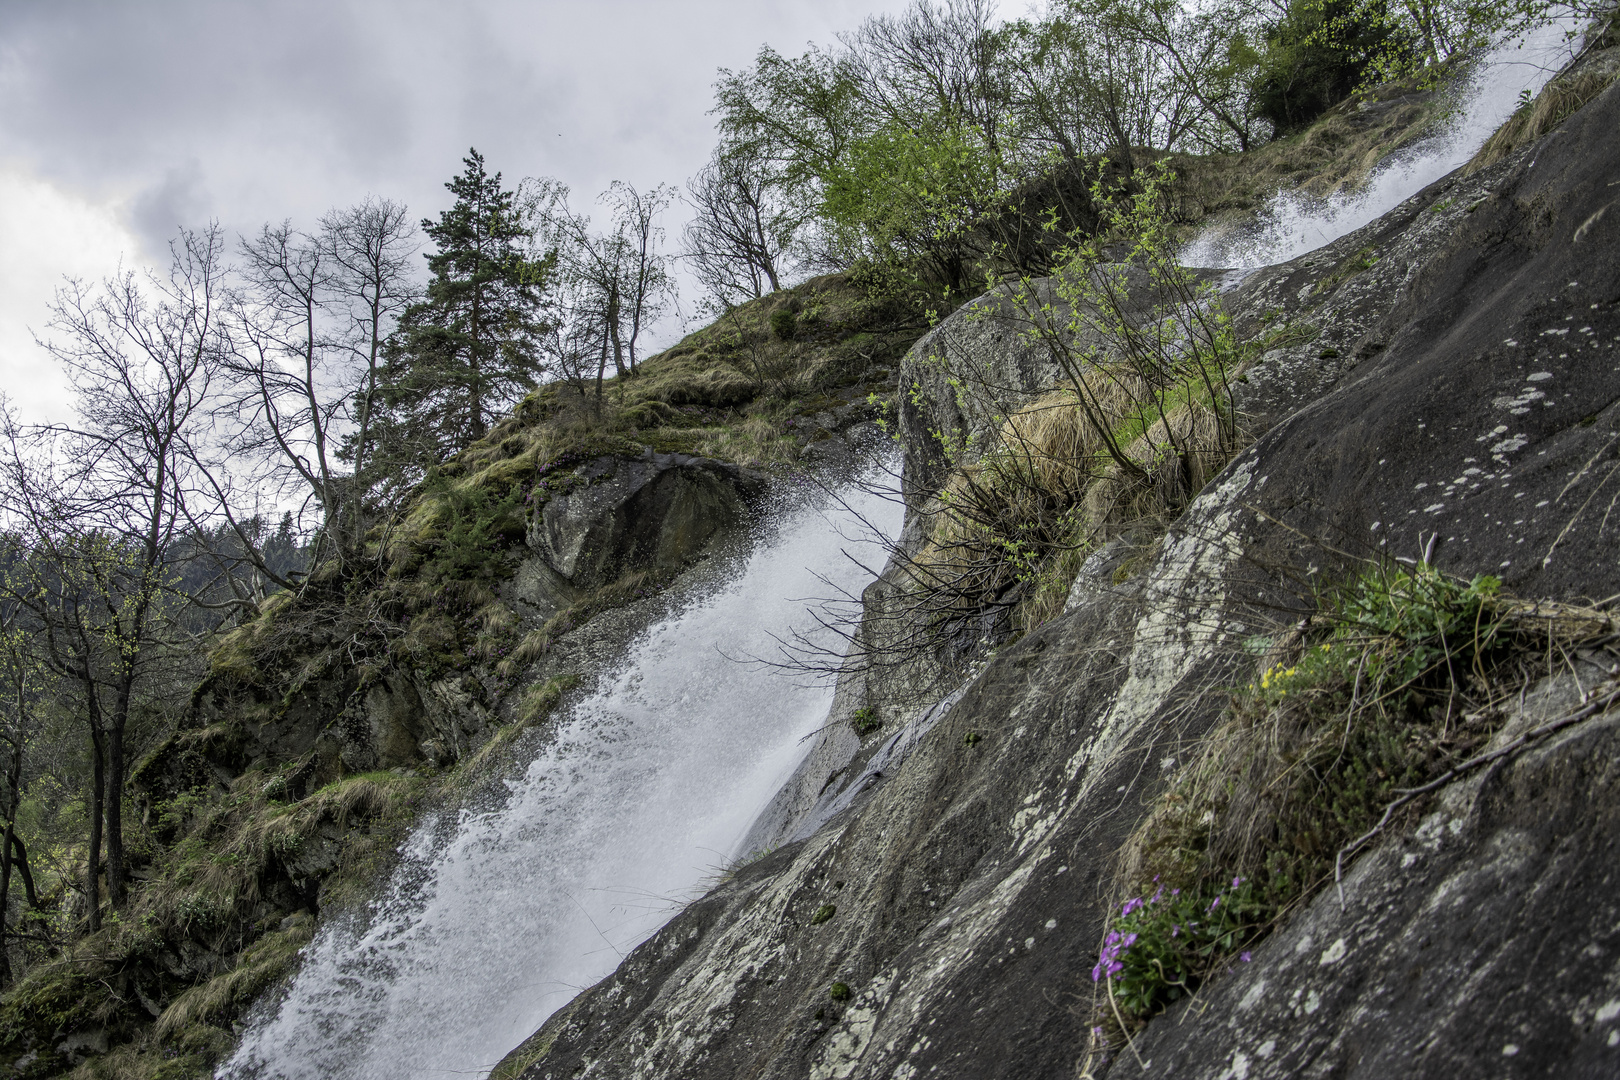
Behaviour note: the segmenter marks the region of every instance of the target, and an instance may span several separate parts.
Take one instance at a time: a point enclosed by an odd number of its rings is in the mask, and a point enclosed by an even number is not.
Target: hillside
[[[1284,322],[1295,327],[1236,374],[1232,397],[1253,436],[1166,528],[1120,521],[1086,557],[1057,615],[963,672],[917,656],[907,669],[851,672],[834,710],[881,709],[888,738],[874,744],[832,728],[813,752],[767,854],[693,905],[506,1059],[499,1076],[1023,1077],[1040,1076],[1610,1076],[1617,1066],[1614,858],[1616,651],[1612,605],[1620,583],[1609,535],[1620,303],[1612,190],[1620,94],[1612,86],[1537,140],[1525,138],[1493,164],[1442,179],[1375,223],[1304,257],[1254,274],[1222,299],[1239,336]],[[965,308],[913,348],[901,377],[919,388],[905,430],[913,521],[939,520],[934,497],[952,466],[938,433],[987,430],[929,370],[1018,388],[1024,402],[1042,401],[1054,375]],[[916,569],[903,550],[866,602],[872,629]]]

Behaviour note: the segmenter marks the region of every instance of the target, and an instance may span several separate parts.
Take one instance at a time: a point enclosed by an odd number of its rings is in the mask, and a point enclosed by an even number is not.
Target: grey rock
[[[839,804],[820,828],[750,865],[687,909],[526,1043],[527,1077],[985,1078],[1074,1077],[1086,1060],[1090,969],[1106,923],[1116,850],[1192,744],[1220,715],[1221,688],[1241,676],[1241,639],[1309,608],[1311,583],[1381,552],[1413,556],[1425,545],[1454,573],[1500,572],[1524,594],[1565,599],[1620,593],[1607,510],[1620,488],[1612,450],[1620,436],[1620,223],[1611,209],[1620,168],[1620,88],[1612,88],[1548,138],[1479,175],[1448,178],[1332,248],[1253,276],[1230,294],[1231,310],[1252,333],[1268,315],[1316,322],[1317,339],[1276,349],[1253,367],[1241,398],[1260,439],[1226,467],[1169,531],[1151,567],[1118,585],[1100,551],[1060,617],[989,659],[895,769],[865,768],[892,740],[865,743],[831,780],[835,801],[880,771],[882,781]],[[1351,865],[1344,908],[1327,892],[1182,1014],[1153,1021],[1137,1042],[1156,1075],[1223,1077],[1318,1075],[1614,1076],[1620,1067],[1620,918],[1615,889],[1620,811],[1620,720],[1605,717],[1444,791],[1414,835],[1380,844]],[[917,390],[907,424],[907,498],[920,507],[943,473],[929,431],[973,432],[994,420],[959,407],[945,378]],[[925,352],[949,338],[1019,394],[1038,394],[1052,377],[1016,344],[964,319],[917,344]],[[843,704],[894,701],[851,679]],[[1568,686],[1550,685],[1525,710],[1556,709]],[[816,768],[832,769],[851,741],[840,734]],[[885,714],[891,734],[925,701]],[[867,593],[881,606],[892,580]]]

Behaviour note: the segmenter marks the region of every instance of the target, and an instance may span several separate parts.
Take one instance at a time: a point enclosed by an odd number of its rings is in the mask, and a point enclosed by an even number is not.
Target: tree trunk
[[[595,385],[595,413],[599,420],[602,412],[602,401],[605,371],[608,356],[609,344],[608,339],[604,337],[602,345]]]
[[[626,374],[625,370],[619,324],[620,306],[620,298],[617,282],[610,287],[609,293],[607,322],[617,376],[622,380]]]
[[[89,848],[87,860],[85,893],[89,909],[89,929],[93,932],[101,929],[100,891],[103,803],[105,788],[104,739],[98,723],[92,718],[92,769]]]
[[[107,865],[108,890],[110,902],[115,909],[123,907],[125,900],[126,869],[122,828],[122,791],[124,784],[124,755],[123,751],[124,717],[128,705],[121,702],[119,713],[108,731],[107,742],[106,789],[104,799],[106,821]]]
[[[30,907],[35,910],[42,910],[43,906],[39,900],[28,860],[26,847],[21,837],[13,832],[10,837],[9,846],[12,852],[12,862],[22,879],[25,890],[25,897]]]
[[[9,889],[12,869],[11,842],[14,836],[14,820],[7,820],[5,828],[4,844],[0,846],[0,986],[9,985],[12,979],[12,973],[9,961],[9,950],[7,945]]]

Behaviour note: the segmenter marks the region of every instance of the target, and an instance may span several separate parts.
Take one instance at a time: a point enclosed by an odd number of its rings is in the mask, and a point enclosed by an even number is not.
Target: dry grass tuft
[[[1620,50],[1613,50],[1616,54],[1581,71],[1549,82],[1531,103],[1518,109],[1484,144],[1464,170],[1468,175],[1503,160],[1519,148],[1536,141],[1620,79]]]

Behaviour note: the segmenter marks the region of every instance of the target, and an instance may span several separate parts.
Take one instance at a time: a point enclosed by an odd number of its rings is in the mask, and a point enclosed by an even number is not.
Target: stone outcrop
[[[138,780],[146,791],[180,791],[197,782],[234,775],[254,761],[310,761],[298,774],[298,792],[309,791],[342,774],[422,765],[445,766],[465,757],[512,717],[512,687],[498,687],[487,670],[437,672],[400,664],[367,674],[331,650],[341,637],[336,619],[331,627],[312,626],[303,635],[301,647],[329,650],[305,661],[289,692],[275,703],[244,703],[241,686],[227,682],[223,700],[218,676],[203,685],[196,698],[200,718],[220,729],[201,739],[194,731],[176,734],[147,761]],[[529,513],[526,554],[501,591],[526,627],[537,627],[559,611],[632,571],[662,580],[680,572],[747,525],[749,507],[764,492],[764,478],[735,466],[680,454],[648,452],[638,458],[596,457],[574,467],[558,493]]]
[[[1219,689],[1243,676],[1241,639],[1307,608],[1311,583],[1361,555],[1423,553],[1454,574],[1498,573],[1521,596],[1601,600],[1620,592],[1612,510],[1620,496],[1620,142],[1620,87],[1613,87],[1540,141],[1472,177],[1449,176],[1367,227],[1299,260],[1255,274],[1226,296],[1240,333],[1280,318],[1313,328],[1315,337],[1261,356],[1236,395],[1257,436],[1175,522],[1148,570],[1116,584],[1105,550],[1084,568],[1063,615],[998,653],[962,687],[959,699],[845,758],[815,758],[842,797],[825,823],[751,864],[685,911],[511,1055],[507,1069],[528,1078],[1068,1078],[1087,1068],[1092,967],[1108,914],[1118,846],[1224,704]],[[1616,941],[1617,718],[1604,716],[1444,790],[1414,833],[1380,843],[1349,866],[1343,907],[1331,889],[1293,917],[1242,968],[1214,981],[1184,1013],[1153,1020],[1135,1042],[1152,1075],[1227,1078],[1313,1075],[1610,1076],[1620,1072],[1620,941]],[[1524,726],[1613,675],[1614,657],[1597,652],[1525,696],[1508,726]],[[941,386],[912,398],[911,432],[973,426]],[[926,495],[938,463],[910,443],[908,496]],[[780,834],[790,838],[812,812],[802,798]],[[1032,393],[1046,376],[1014,358]],[[968,333],[967,348],[1006,346]]]
[[[572,599],[632,571],[665,575],[685,567],[713,541],[730,533],[744,520],[746,504],[763,494],[765,479],[736,466],[680,454],[661,454],[648,451],[639,459],[600,457],[575,468],[576,488],[549,499],[529,516],[526,542],[533,556],[524,563],[511,592],[536,612],[549,616]]]

